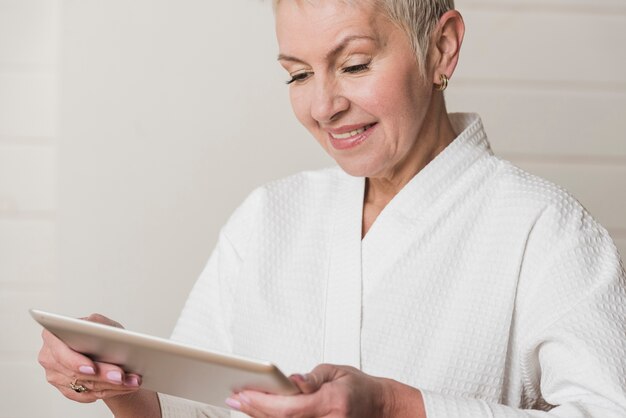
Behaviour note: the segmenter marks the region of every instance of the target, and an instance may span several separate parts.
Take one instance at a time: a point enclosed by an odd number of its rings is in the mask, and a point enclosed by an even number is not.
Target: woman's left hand
[[[303,417],[356,417],[361,418],[374,417],[378,418],[403,416],[402,412],[405,408],[412,411],[410,416],[417,418],[425,417],[421,394],[418,390],[391,380],[370,376],[352,367],[321,364],[307,375],[294,375],[290,377],[303,394],[288,396],[272,395],[248,390],[235,394],[226,401],[231,408],[237,409],[255,418],[278,417],[288,417],[292,418]]]

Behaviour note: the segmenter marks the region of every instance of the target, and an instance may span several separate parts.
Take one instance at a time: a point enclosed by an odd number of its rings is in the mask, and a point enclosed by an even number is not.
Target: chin
[[[356,177],[375,177],[381,170],[376,170],[374,166],[370,163],[362,161],[348,161],[340,159],[335,159],[336,163],[340,166],[341,169],[349,175]]]

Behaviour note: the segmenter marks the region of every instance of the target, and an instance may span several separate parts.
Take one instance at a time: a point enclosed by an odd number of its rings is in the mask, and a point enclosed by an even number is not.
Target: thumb
[[[327,364],[323,364],[316,367],[309,373],[303,375],[301,374],[295,374],[290,376],[290,380],[294,383],[303,394],[308,394],[313,393],[319,390],[323,384],[331,381],[335,379],[340,369],[335,366]]]
[[[102,324],[119,328],[124,328],[121,324],[103,315],[96,313],[92,313],[87,317],[81,318],[81,319]]]

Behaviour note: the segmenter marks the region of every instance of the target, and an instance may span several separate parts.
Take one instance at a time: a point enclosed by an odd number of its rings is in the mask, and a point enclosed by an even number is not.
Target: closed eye
[[[364,63],[366,64],[361,64],[347,67],[342,70],[343,73],[348,73],[353,74],[362,72],[368,69],[369,69],[369,63]]]
[[[292,78],[285,82],[288,84],[288,85],[295,82],[300,82],[305,80],[310,77],[313,73],[311,72],[301,72],[293,75],[290,77]]]

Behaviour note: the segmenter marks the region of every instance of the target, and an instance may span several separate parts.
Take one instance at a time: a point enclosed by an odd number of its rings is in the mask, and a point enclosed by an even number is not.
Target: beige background
[[[27,316],[27,307],[45,308],[79,316],[95,310],[110,315],[133,329],[167,337],[188,291],[211,251],[218,229],[236,205],[254,186],[302,169],[320,167],[330,163],[291,115],[283,74],[275,60],[276,51],[269,0],[0,0],[0,331],[0,418],[108,416],[101,405],[80,405],[65,400],[45,382],[36,360],[40,331]],[[626,3],[622,0],[456,0],[468,26],[462,61],[447,94],[450,110],[480,111],[497,153],[568,188],[609,229],[624,254],[626,250],[626,52]]]

